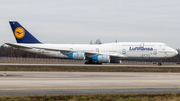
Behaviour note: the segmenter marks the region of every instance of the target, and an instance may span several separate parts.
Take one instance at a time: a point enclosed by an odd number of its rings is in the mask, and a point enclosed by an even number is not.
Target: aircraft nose
[[[178,55],[177,49],[176,51],[175,49],[175,54]]]

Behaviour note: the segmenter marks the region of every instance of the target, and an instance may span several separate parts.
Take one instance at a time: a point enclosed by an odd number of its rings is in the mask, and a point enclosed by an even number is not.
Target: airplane
[[[120,63],[121,60],[159,60],[158,65],[160,66],[162,65],[161,61],[165,59],[173,57],[177,55],[178,53],[176,50],[170,47],[164,43],[158,42],[119,42],[115,43],[95,44],[47,44],[43,43],[38,40],[22,26],[16,21],[9,21],[11,27],[17,43],[4,43],[15,48],[26,51],[53,57],[62,58],[67,58],[77,60],[86,60],[85,64],[92,64],[113,63]]]

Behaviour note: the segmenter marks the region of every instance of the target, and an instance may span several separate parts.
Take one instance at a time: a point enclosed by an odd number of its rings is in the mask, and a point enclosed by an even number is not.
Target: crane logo
[[[19,27],[15,29],[14,33],[16,38],[20,39],[24,37],[25,33],[24,29],[21,27]]]

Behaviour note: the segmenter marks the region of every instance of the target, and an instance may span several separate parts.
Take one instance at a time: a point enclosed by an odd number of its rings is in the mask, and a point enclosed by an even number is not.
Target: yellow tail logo
[[[24,29],[21,27],[19,27],[15,29],[14,33],[16,38],[20,39],[24,37],[25,33]]]

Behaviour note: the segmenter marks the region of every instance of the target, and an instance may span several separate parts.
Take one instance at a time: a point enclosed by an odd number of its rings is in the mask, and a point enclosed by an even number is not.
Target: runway
[[[0,77],[0,95],[37,95],[58,94],[111,94],[132,93],[161,93],[176,92],[180,92],[180,73],[155,73],[129,72],[25,72],[1,71],[0,74],[2,74]],[[7,77],[2,77],[3,73],[7,73]]]
[[[80,64],[34,64],[30,63],[32,64],[26,63],[0,63],[0,67],[2,65],[9,65],[24,66],[93,66],[108,67],[180,67],[180,65],[165,65],[159,66],[155,64],[156,65],[124,65],[118,64],[108,65],[110,64],[106,65],[94,65]]]

